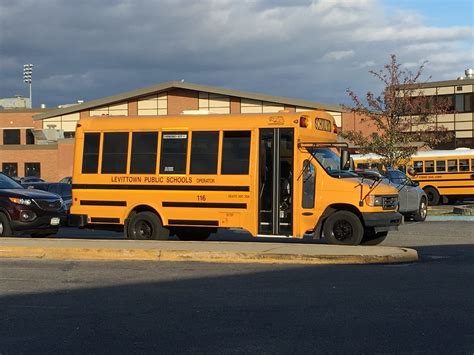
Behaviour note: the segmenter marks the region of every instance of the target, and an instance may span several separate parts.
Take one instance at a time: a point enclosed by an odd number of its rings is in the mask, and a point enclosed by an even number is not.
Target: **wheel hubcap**
[[[135,232],[137,236],[141,239],[151,239],[153,232],[152,226],[147,222],[145,221],[138,221],[136,225]]]
[[[423,218],[426,217],[427,211],[427,207],[425,202],[423,200],[421,203],[420,214]]]
[[[2,224],[0,221],[0,235],[2,235],[4,230],[3,222]]]
[[[339,220],[334,224],[333,231],[334,236],[337,240],[342,241],[346,240],[352,237],[353,233],[353,230],[351,224],[346,221],[342,220]]]

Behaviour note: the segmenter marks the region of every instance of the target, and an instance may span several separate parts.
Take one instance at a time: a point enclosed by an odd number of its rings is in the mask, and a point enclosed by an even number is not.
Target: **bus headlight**
[[[371,207],[378,206],[382,206],[383,204],[383,196],[372,195],[368,195],[365,199],[366,204]]]

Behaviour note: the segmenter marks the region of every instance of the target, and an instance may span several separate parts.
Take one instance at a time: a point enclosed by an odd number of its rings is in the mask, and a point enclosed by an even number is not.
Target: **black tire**
[[[58,230],[57,228],[55,229],[50,229],[42,231],[39,231],[31,234],[31,237],[36,238],[43,238],[57,234]]]
[[[359,244],[368,246],[373,245],[377,245],[383,242],[386,238],[388,234],[388,232],[377,232],[377,233],[372,229],[368,229],[370,230],[365,231],[362,241],[362,242]]]
[[[423,196],[420,201],[419,207],[417,212],[413,215],[413,219],[418,222],[420,222],[425,221],[427,214],[427,202],[425,198]]]
[[[205,228],[181,228],[174,231],[176,235],[180,240],[187,241],[202,241],[207,240],[211,233],[211,231]]]
[[[440,200],[440,196],[438,192],[435,188],[431,187],[426,187],[424,190],[428,198],[428,204],[432,206],[438,205]]]
[[[3,237],[12,236],[12,232],[9,220],[7,216],[4,213],[0,212],[0,237]]]
[[[154,212],[144,211],[146,212],[132,213],[130,216],[128,221],[126,225],[125,232],[127,238],[137,240],[164,240],[168,239],[169,234],[169,230],[163,227],[160,219]]]
[[[347,211],[337,211],[328,217],[324,224],[323,229],[324,237],[329,244],[344,245],[359,245],[362,240],[364,232],[363,226],[359,218],[354,213]]]

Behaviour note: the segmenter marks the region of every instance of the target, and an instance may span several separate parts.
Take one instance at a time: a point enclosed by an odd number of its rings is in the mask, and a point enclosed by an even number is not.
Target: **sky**
[[[369,91],[380,92],[380,82],[369,74],[369,70],[379,71],[393,53],[406,70],[416,71],[420,64],[428,60],[421,81],[451,80],[463,75],[465,69],[474,67],[474,2],[470,0],[178,0],[0,0],[0,98],[30,94],[22,76],[23,64],[33,63],[33,104],[36,108],[41,104],[51,107],[83,100],[87,101],[174,80],[335,104],[350,103],[346,90],[350,89],[361,95]]]

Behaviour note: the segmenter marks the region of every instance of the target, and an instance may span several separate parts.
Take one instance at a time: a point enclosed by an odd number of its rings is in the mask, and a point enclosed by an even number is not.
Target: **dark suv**
[[[0,172],[0,236],[9,236],[23,234],[28,234],[34,237],[41,237],[57,233],[59,227],[61,216],[65,214],[65,209],[63,201],[58,195],[44,191],[31,189],[26,189],[9,177]]]

